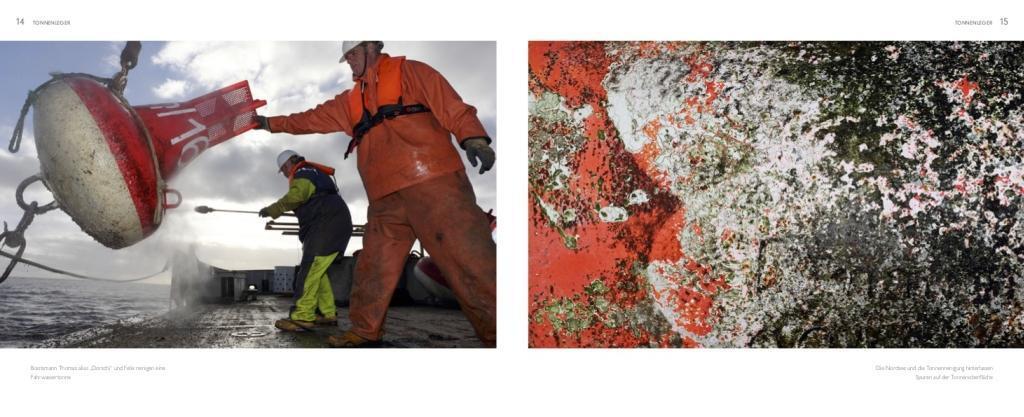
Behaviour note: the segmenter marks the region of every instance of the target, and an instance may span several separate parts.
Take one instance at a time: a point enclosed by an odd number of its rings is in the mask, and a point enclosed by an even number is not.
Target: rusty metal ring
[[[23,194],[25,189],[34,182],[38,181],[42,182],[42,178],[39,173],[28,177],[19,184],[16,190],[16,201],[19,207],[26,211],[30,211],[34,214],[41,214],[50,211],[59,207],[57,201],[55,200],[45,205],[39,205],[36,201],[37,207],[34,207],[30,204],[25,202]]]

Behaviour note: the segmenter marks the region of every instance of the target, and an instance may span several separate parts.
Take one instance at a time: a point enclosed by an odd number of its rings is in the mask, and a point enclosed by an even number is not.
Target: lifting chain
[[[120,57],[120,71],[113,76],[108,86],[117,96],[122,96],[127,84],[127,78],[128,72],[136,66],[138,62],[138,57],[141,50],[141,42],[137,41],[130,41],[126,43]]]
[[[123,92],[126,87],[128,72],[138,64],[138,57],[141,50],[141,41],[128,41],[122,51],[120,59],[121,69],[111,78],[101,78],[90,74],[78,73],[51,73],[52,78],[29,92],[13,131],[9,146],[9,151],[15,153],[19,151],[23,133],[25,119],[30,109],[36,100],[38,92],[54,82],[69,77],[83,77],[90,78],[105,85],[124,103]]]
[[[3,231],[0,235],[0,249],[5,247],[18,248],[16,252],[0,278],[0,283],[6,280],[16,265],[21,259],[27,245],[24,233],[34,219],[36,215],[45,213],[59,207],[56,201],[40,206],[37,201],[26,203],[24,196],[25,189],[34,182],[42,180],[41,175],[37,174],[29,177],[22,181],[18,186],[16,190],[16,199],[17,203],[24,211],[23,216],[15,229],[9,231],[7,222],[3,221]]]

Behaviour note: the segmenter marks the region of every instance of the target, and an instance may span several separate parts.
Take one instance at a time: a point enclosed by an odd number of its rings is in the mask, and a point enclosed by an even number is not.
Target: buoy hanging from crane
[[[152,234],[160,225],[165,209],[177,207],[182,197],[164,183],[202,152],[256,126],[255,110],[267,102],[253,99],[246,80],[186,102],[139,106],[130,106],[120,93],[126,82],[123,76],[108,81],[84,74],[59,74],[29,95],[34,111],[34,129],[43,181],[53,194],[58,205],[88,234],[105,246],[115,249],[129,246]]]
[[[34,109],[34,130],[41,172],[27,180],[38,179],[52,192],[55,202],[45,205],[34,203],[22,205],[24,186],[18,188],[17,199],[27,213],[17,229],[0,235],[0,246],[20,247],[19,254],[24,251],[23,233],[34,216],[55,207],[61,208],[88,234],[106,247],[118,249],[137,243],[154,232],[160,226],[165,210],[181,204],[181,195],[167,186],[165,182],[204,151],[257,126],[255,110],[267,103],[253,98],[247,81],[242,81],[186,102],[139,106],[131,106],[123,96],[129,70],[135,67],[141,47],[140,42],[128,42],[121,56],[121,71],[109,79],[86,74],[53,74],[51,79],[29,93],[10,143],[10,152],[19,150],[25,118],[30,108]],[[15,257],[3,277],[7,275],[19,258]]]

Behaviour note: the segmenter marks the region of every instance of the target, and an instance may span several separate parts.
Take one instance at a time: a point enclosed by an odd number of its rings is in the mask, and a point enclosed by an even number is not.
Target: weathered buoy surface
[[[163,200],[157,186],[158,173],[143,131],[134,121],[127,108],[101,83],[85,78],[70,77],[55,82],[40,91],[34,105],[34,131],[44,180],[62,209],[88,234],[104,245],[113,248],[123,248],[141,240],[153,232],[159,224]]]
[[[745,347],[947,348],[1024,346],[1024,209],[1024,101],[1019,99],[1024,47],[1020,42],[539,42],[529,45],[529,346],[534,347]]]
[[[165,194],[177,192],[167,189],[164,181],[206,149],[255,127],[255,109],[266,103],[252,98],[246,81],[241,82],[185,103],[174,103],[130,108],[102,83],[85,76],[66,76],[54,80],[38,90],[33,104],[35,137],[44,181],[63,210],[88,234],[105,246],[116,249],[129,246],[152,234],[159,227],[165,209],[173,207],[181,200],[169,205]]]

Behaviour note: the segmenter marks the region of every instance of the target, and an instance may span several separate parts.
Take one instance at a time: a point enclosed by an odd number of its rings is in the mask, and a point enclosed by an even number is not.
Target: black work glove
[[[268,209],[265,207],[261,209],[258,214],[261,218],[269,217],[270,215]]]
[[[269,123],[266,117],[260,115],[256,115],[255,118],[257,125],[255,129],[265,130],[269,131],[270,130]]]
[[[491,169],[495,163],[496,157],[494,150],[490,147],[486,138],[473,138],[463,141],[462,146],[465,150],[468,159],[473,167],[477,167],[478,158],[481,166],[479,172],[481,174]]]

